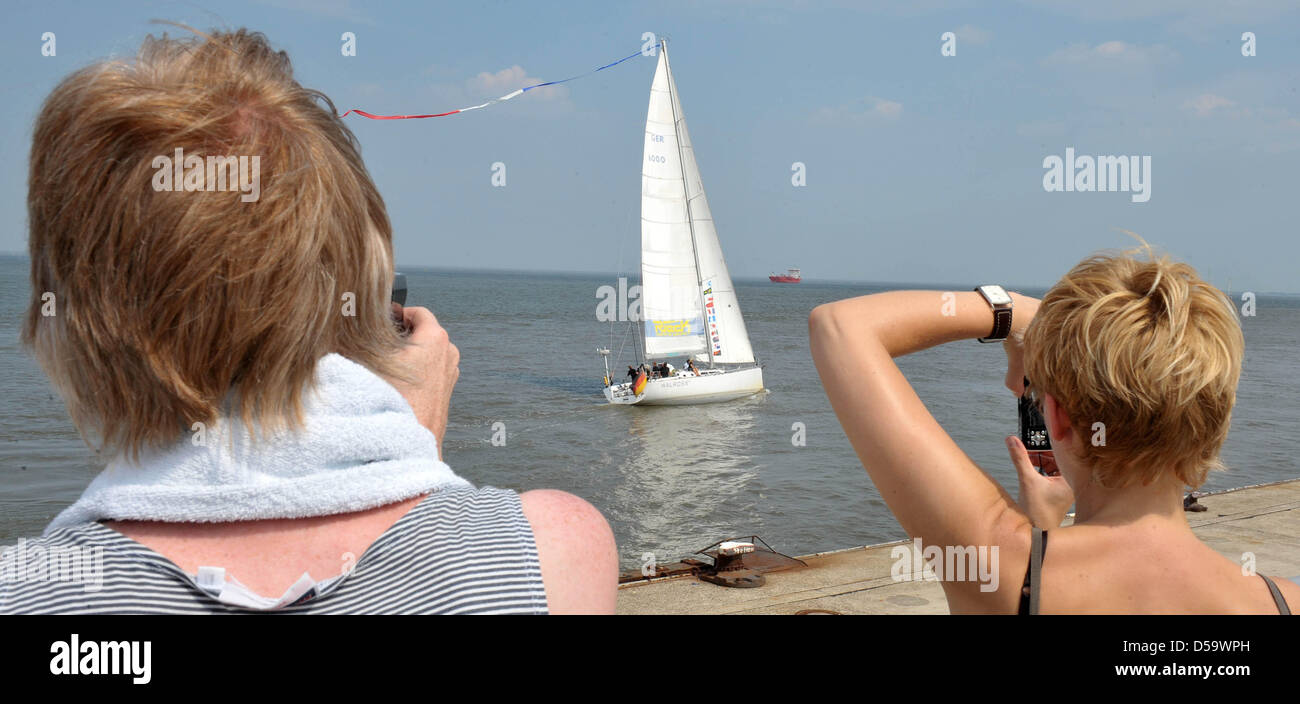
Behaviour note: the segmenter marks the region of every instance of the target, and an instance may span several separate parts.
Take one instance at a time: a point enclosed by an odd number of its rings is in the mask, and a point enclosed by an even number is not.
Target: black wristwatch
[[[993,311],[994,321],[991,333],[987,337],[978,338],[979,343],[987,343],[1005,340],[1012,329],[1013,305],[1012,299],[1000,285],[982,285],[974,289],[988,302]]]

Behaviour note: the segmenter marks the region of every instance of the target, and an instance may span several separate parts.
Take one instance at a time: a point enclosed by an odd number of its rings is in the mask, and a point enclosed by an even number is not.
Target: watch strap
[[[1005,340],[1009,335],[1011,329],[1013,314],[1012,309],[1008,307],[993,308],[994,322],[991,333],[986,338],[979,338],[979,342],[996,342]]]
[[[988,336],[977,339],[981,343],[988,343],[1002,341],[1008,337],[1011,331],[1013,316],[1012,306],[1008,304],[994,304],[980,287],[976,287],[975,291],[979,293],[991,307],[994,319],[992,329]]]

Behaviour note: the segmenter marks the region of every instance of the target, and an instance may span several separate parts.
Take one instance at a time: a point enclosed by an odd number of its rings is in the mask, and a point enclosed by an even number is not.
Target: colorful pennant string
[[[422,119],[452,115],[479,109],[512,99],[532,89],[562,84],[584,77],[620,64],[641,55],[641,50],[633,54],[582,74],[559,80],[543,82],[516,90],[508,94],[477,105],[439,113],[431,114],[399,115],[377,115],[358,109],[351,109],[341,115],[341,118],[353,113],[374,120]]]

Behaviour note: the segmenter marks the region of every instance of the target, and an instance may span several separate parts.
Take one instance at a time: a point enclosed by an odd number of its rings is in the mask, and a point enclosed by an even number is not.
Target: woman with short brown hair
[[[112,60],[75,72],[53,90],[37,120],[31,156],[29,206],[32,299],[23,337],[64,397],[73,421],[109,465],[30,547],[104,555],[98,589],[32,580],[0,583],[0,612],[202,613],[261,610],[325,613],[514,613],[613,612],[617,564],[612,534],[600,513],[577,497],[555,491],[516,492],[471,485],[442,461],[441,446],[460,355],[428,309],[406,307],[395,324],[389,296],[393,278],[391,230],[385,206],[360,157],[358,145],[326,97],[295,82],[288,57],[260,35],[243,30],[179,39],[148,37],[134,60]]]

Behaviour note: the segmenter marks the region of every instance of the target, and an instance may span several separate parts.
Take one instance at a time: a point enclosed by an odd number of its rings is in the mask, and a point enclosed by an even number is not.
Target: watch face
[[[1002,287],[997,285],[986,285],[978,287],[982,294],[992,305],[1007,305],[1012,303],[1012,300]]]

